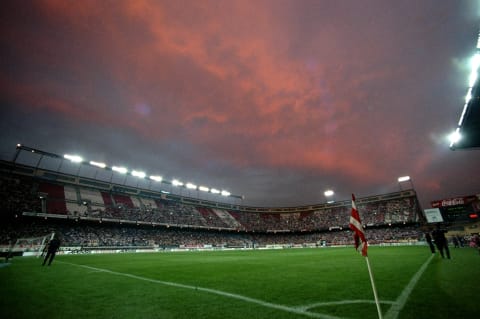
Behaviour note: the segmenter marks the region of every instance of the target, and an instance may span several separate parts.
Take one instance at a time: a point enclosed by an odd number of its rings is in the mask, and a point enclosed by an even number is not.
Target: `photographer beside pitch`
[[[50,266],[56,254],[56,253],[60,246],[60,241],[55,234],[55,237],[49,242],[47,250],[47,253],[42,264],[42,266],[44,266],[48,259],[48,266]]]

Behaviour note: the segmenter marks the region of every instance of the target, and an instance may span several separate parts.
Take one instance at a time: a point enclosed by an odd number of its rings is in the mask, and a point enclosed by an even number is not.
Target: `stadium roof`
[[[471,67],[472,69],[470,74],[468,91],[465,99],[465,103],[458,124],[454,137],[449,147],[453,150],[460,149],[480,148],[480,86],[478,74],[480,66],[480,33],[477,41],[476,52],[472,59]]]
[[[458,149],[463,149],[480,148],[480,85],[477,85],[473,91],[474,94],[465,113],[463,122],[459,128],[459,132],[461,137],[457,142],[452,144],[451,149],[455,150]]]

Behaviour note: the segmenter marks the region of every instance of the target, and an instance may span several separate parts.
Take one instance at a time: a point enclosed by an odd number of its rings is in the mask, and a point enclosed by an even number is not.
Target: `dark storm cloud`
[[[473,2],[441,1],[161,1],[33,1],[26,4],[7,1],[1,14],[0,31],[0,74],[2,113],[2,154],[8,157],[17,142],[58,153],[83,153],[107,162],[115,160],[167,176],[193,180],[197,183],[225,186],[234,194],[244,194],[248,205],[297,205],[324,201],[323,190],[332,187],[343,200],[353,191],[361,196],[398,190],[397,176],[411,174],[423,203],[440,198],[480,192],[480,183],[470,177],[480,161],[479,152],[453,152],[447,149],[446,135],[455,125],[460,113],[468,75],[467,62],[476,42],[477,24]]]

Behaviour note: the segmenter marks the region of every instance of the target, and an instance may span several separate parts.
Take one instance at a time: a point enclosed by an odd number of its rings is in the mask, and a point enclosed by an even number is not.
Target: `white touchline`
[[[342,319],[339,317],[323,314],[310,312],[300,309],[272,303],[248,297],[236,294],[213,289],[194,286],[165,281],[157,280],[126,273],[118,272],[100,268],[93,267],[85,265],[58,261],[58,262],[88,269],[111,274],[135,279],[174,287],[206,292],[243,301],[260,305],[266,307],[315,318],[328,319]]]
[[[296,307],[296,309],[304,310],[308,310],[308,309],[320,307],[325,306],[342,305],[351,304],[355,304],[366,303],[375,304],[375,300],[358,299],[356,300],[344,300],[340,301],[322,302],[306,305]],[[396,303],[392,301],[380,300],[380,303],[387,304],[394,304]]]
[[[422,275],[435,255],[433,253],[425,263],[424,263],[413,277],[392,306],[385,315],[384,319],[396,319],[401,311],[405,305],[409,296]]]

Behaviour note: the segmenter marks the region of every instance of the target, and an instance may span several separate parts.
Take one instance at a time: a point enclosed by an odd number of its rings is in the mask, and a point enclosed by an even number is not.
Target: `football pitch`
[[[0,318],[248,318],[327,318],[377,318],[378,316],[365,259],[351,247],[339,248],[191,252],[91,255],[58,255],[51,267],[41,267],[41,259],[32,257],[16,257],[8,264],[0,264]],[[426,246],[416,247],[369,247],[369,257],[384,318],[479,318],[480,254],[472,248],[451,249],[452,259],[441,259],[439,255],[432,255]]]

